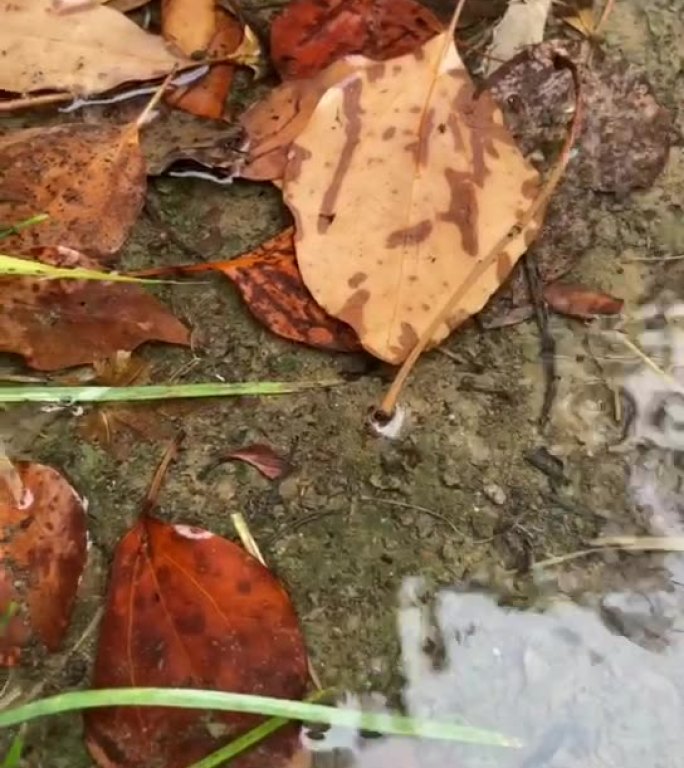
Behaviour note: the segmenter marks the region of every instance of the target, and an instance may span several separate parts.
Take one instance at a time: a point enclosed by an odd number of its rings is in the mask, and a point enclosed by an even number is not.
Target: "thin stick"
[[[679,381],[669,374],[661,367],[628,337],[620,333],[614,334],[618,338],[641,359],[641,360],[666,381],[675,389],[681,393],[684,393],[684,386]]]
[[[361,496],[358,498],[362,501],[383,504],[421,513],[430,516],[446,525],[455,533],[460,537],[466,538],[462,531],[451,521],[445,516],[435,511],[425,507],[395,500],[366,496]]]
[[[134,125],[138,129],[145,125],[151,113],[161,99],[173,79],[176,75],[178,68],[176,64],[162,82],[148,103],[135,121]]]
[[[177,457],[180,446],[184,437],[184,433],[180,432],[169,443],[158,467],[152,479],[147,493],[142,505],[141,515],[149,514],[156,506],[159,493],[161,486],[169,466],[173,460]]]
[[[598,36],[600,32],[605,25],[613,9],[614,5],[614,0],[606,0],[603,10],[602,14],[593,31],[593,36]]]
[[[684,550],[684,536],[642,536],[620,535],[622,536],[601,537],[593,539],[589,543],[591,546],[603,549],[619,549],[627,551],[644,551],[679,552]]]
[[[581,96],[581,85],[578,71],[573,62],[559,56],[556,59],[571,71],[575,87],[575,110],[572,122],[558,161],[543,188],[519,222],[495,244],[488,254],[478,261],[464,280],[456,289],[446,303],[435,315],[411,352],[404,362],[379,407],[380,414],[387,418],[392,416],[402,389],[417,360],[430,342],[435,332],[450,314],[452,310],[480,278],[492,265],[509,244],[519,237],[545,207],[562,178],[570,158],[570,152],[578,136],[584,111]],[[467,315],[461,311],[457,320],[465,320]]]
[[[671,262],[684,260],[684,254],[660,257],[634,257],[622,259],[622,263],[640,263],[653,264]]]
[[[69,101],[73,99],[73,95],[69,93],[54,93],[52,94],[43,94],[35,96],[26,96],[18,98],[6,100],[0,100],[0,113],[15,111],[16,110],[64,102]]]

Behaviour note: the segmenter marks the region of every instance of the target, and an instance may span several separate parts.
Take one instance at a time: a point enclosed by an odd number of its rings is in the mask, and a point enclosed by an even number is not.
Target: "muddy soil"
[[[555,316],[550,325],[558,346],[559,390],[548,426],[541,432],[538,422],[545,384],[534,322],[484,333],[474,325],[455,334],[442,348],[424,355],[403,396],[409,419],[399,441],[373,438],[364,426],[368,409],[377,403],[392,372],[369,364],[362,355],[328,355],[280,340],[255,323],[228,281],[216,276],[202,284],[166,287],[158,293],[194,331],[194,350],[147,348],[143,354],[154,363],[154,380],[211,381],[326,379],[341,373],[361,374],[341,387],[269,399],[246,398],[206,404],[171,416],[171,423],[186,433],[184,448],[163,485],[159,512],[166,520],[198,525],[234,539],[230,511],[242,511],[269,564],[288,588],[299,613],[314,666],[323,685],[358,691],[379,691],[398,704],[403,682],[395,610],[404,578],[419,575],[435,587],[494,577],[536,561],[581,549],[588,538],[605,531],[640,532],[649,522],[648,508],[639,507],[629,486],[630,466],[661,458],[624,441],[629,410],[618,406],[620,382],[640,364],[627,350],[616,350],[593,328]],[[76,413],[43,414],[36,406],[0,412],[0,434],[13,455],[47,463],[63,470],[89,502],[90,556],[67,649],[77,642],[102,601],[107,572],[117,542],[134,521],[163,446],[134,438],[121,459],[82,438]],[[621,201],[606,200],[598,235],[571,277],[624,297],[630,310],[683,285],[684,261],[653,265],[631,259],[684,254],[684,151],[674,146],[667,168],[652,189]],[[228,258],[255,247],[289,221],[277,191],[266,185],[239,183],[232,186],[168,178],[150,182],[166,226],[209,259]],[[672,108],[684,102],[680,46],[684,29],[679,2],[627,0],[618,3],[607,30],[606,45],[644,67],[662,104]],[[91,764],[81,744],[78,718],[62,718],[33,726],[25,765],[77,768]],[[47,678],[45,694],[88,686],[94,639],[90,635],[75,653],[46,659],[38,653],[13,681],[25,688]],[[269,482],[248,466],[229,464],[204,472],[218,453],[256,440],[268,442],[289,455],[295,470],[280,482]],[[126,249],[123,268],[187,262],[188,258],[149,218],[142,217]],[[546,584],[574,595],[603,580],[606,566],[595,559],[548,572]],[[543,449],[563,459],[565,482],[555,481],[528,460]],[[671,465],[661,482],[676,487],[677,466]],[[526,579],[507,579],[508,589],[526,591]]]

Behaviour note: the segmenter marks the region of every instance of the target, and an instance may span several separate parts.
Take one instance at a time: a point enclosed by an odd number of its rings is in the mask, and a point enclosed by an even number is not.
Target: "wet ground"
[[[560,376],[558,395],[545,431],[537,426],[545,386],[534,322],[494,331],[463,330],[421,360],[403,396],[409,420],[399,441],[376,439],[365,428],[366,415],[387,386],[387,371],[369,368],[362,356],[324,354],[279,340],[253,321],[228,281],[216,276],[203,286],[172,286],[160,294],[194,330],[195,350],[147,349],[157,381],[314,379],[357,370],[365,374],[339,388],[276,398],[211,403],[171,417],[186,433],[183,451],[167,477],[160,499],[162,517],[234,537],[229,512],[242,511],[270,566],[288,587],[301,619],[314,668],[323,683],[364,695],[372,691],[413,714],[463,717],[473,724],[517,735],[528,744],[523,754],[421,746],[419,754],[390,741],[354,742],[321,759],[321,765],[389,766],[402,754],[408,765],[597,767],[684,766],[680,734],[684,703],[684,594],[683,555],[605,553],[529,572],[529,564],[586,548],[586,541],[599,534],[684,534],[682,385],[664,377],[601,327],[552,317]],[[682,298],[684,259],[649,264],[638,259],[684,256],[684,151],[678,146],[654,188],[609,206],[593,243],[571,277],[626,298],[629,337],[684,384]],[[48,414],[24,406],[0,415],[0,433],[13,454],[60,467],[88,500],[92,547],[69,645],[75,643],[99,606],[114,546],[134,520],[161,452],[160,444],[134,440],[121,459],[81,438],[74,413]],[[228,258],[259,244],[287,222],[278,192],[268,186],[243,183],[222,187],[207,182],[164,179],[152,183],[164,222],[208,259]],[[645,68],[661,101],[671,109],[684,100],[680,43],[684,27],[679,1],[617,2],[605,43]],[[26,765],[77,768],[88,765],[76,718],[48,721],[33,729]],[[204,474],[217,453],[255,441],[269,442],[290,456],[296,471],[275,484],[246,466],[225,464]],[[149,218],[142,218],[126,251],[126,268],[188,260]],[[52,658],[53,679],[46,693],[88,685],[92,637],[68,660]],[[27,685],[45,677],[45,661],[40,659],[19,681]],[[546,451],[563,461],[542,464]]]

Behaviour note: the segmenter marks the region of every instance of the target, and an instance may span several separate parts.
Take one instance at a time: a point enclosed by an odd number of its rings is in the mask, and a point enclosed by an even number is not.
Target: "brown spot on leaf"
[[[458,228],[461,234],[462,247],[469,255],[476,256],[479,248],[477,230],[478,204],[474,184],[470,174],[447,168],[444,173],[450,188],[450,204],[448,210],[438,215],[440,220],[454,223]]]
[[[356,272],[348,281],[349,287],[356,289],[367,279],[367,274],[362,272]]]
[[[349,297],[342,308],[336,314],[338,318],[352,327],[359,333],[364,326],[363,315],[364,308],[370,297],[370,291],[363,289],[358,289]]]
[[[433,223],[428,220],[424,220],[416,224],[390,233],[386,241],[386,248],[392,248],[414,246],[426,240],[433,230]]]
[[[396,133],[396,127],[392,126],[390,126],[383,131],[382,138],[384,140],[389,140],[393,138]]]

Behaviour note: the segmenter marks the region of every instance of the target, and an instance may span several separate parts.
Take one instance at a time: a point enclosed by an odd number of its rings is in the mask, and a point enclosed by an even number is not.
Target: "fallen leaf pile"
[[[7,111],[70,101],[50,124],[0,133],[0,249],[5,271],[0,278],[0,353],[15,355],[31,368],[58,374],[60,383],[88,380],[109,388],[148,382],[159,369],[131,353],[149,341],[189,347],[192,331],[154,296],[141,276],[225,275],[255,318],[281,338],[331,352],[364,352],[401,368],[393,393],[423,348],[438,344],[473,316],[486,328],[518,322],[532,314],[531,287],[518,262],[524,253],[540,278],[536,303],[582,321],[623,311],[621,298],[558,279],[568,271],[594,239],[604,202],[650,186],[667,163],[673,122],[638,69],[599,50],[600,22],[575,1],[563,15],[568,35],[592,21],[587,40],[549,40],[526,47],[477,86],[457,50],[454,34],[502,19],[493,43],[506,51],[506,26],[515,14],[521,37],[532,3],[509,14],[504,1],[459,3],[450,25],[417,0],[292,0],[277,13],[269,30],[272,63],[281,83],[255,78],[261,97],[238,115],[245,95],[236,84],[268,69],[239,2],[161,0],[160,35],[139,26],[141,1],[75,2],[0,0],[0,109]],[[92,687],[190,687],[301,699],[308,685],[307,657],[295,610],[283,586],[261,562],[240,547],[203,528],[168,523],[152,514],[161,477],[177,446],[168,450],[140,516],[116,546],[97,649]],[[1,456],[0,463],[0,662],[6,668],[63,645],[87,560],[87,505],[56,468]],[[222,184],[268,182],[278,186],[292,221],[278,233],[239,256],[199,262],[201,249],[174,236],[197,263],[139,268],[137,277],[102,271],[126,268],[125,245],[146,204],[148,175],[196,175]],[[181,709],[107,706],[85,716],[87,748],[100,768],[186,768],[258,723],[253,716]],[[128,429],[139,439],[163,439],[173,430],[160,411],[121,405],[89,410],[79,423],[81,434],[113,449],[117,432]],[[212,465],[239,460],[274,482],[290,471],[289,459],[265,442],[227,442],[231,446]],[[240,758],[242,768],[286,768],[297,750],[298,726],[283,729]],[[80,273],[36,274],[38,264],[100,271],[97,275]],[[551,3],[539,0],[535,37],[541,38]],[[481,56],[477,45],[467,45],[469,58]],[[235,333],[227,315],[224,334]]]

